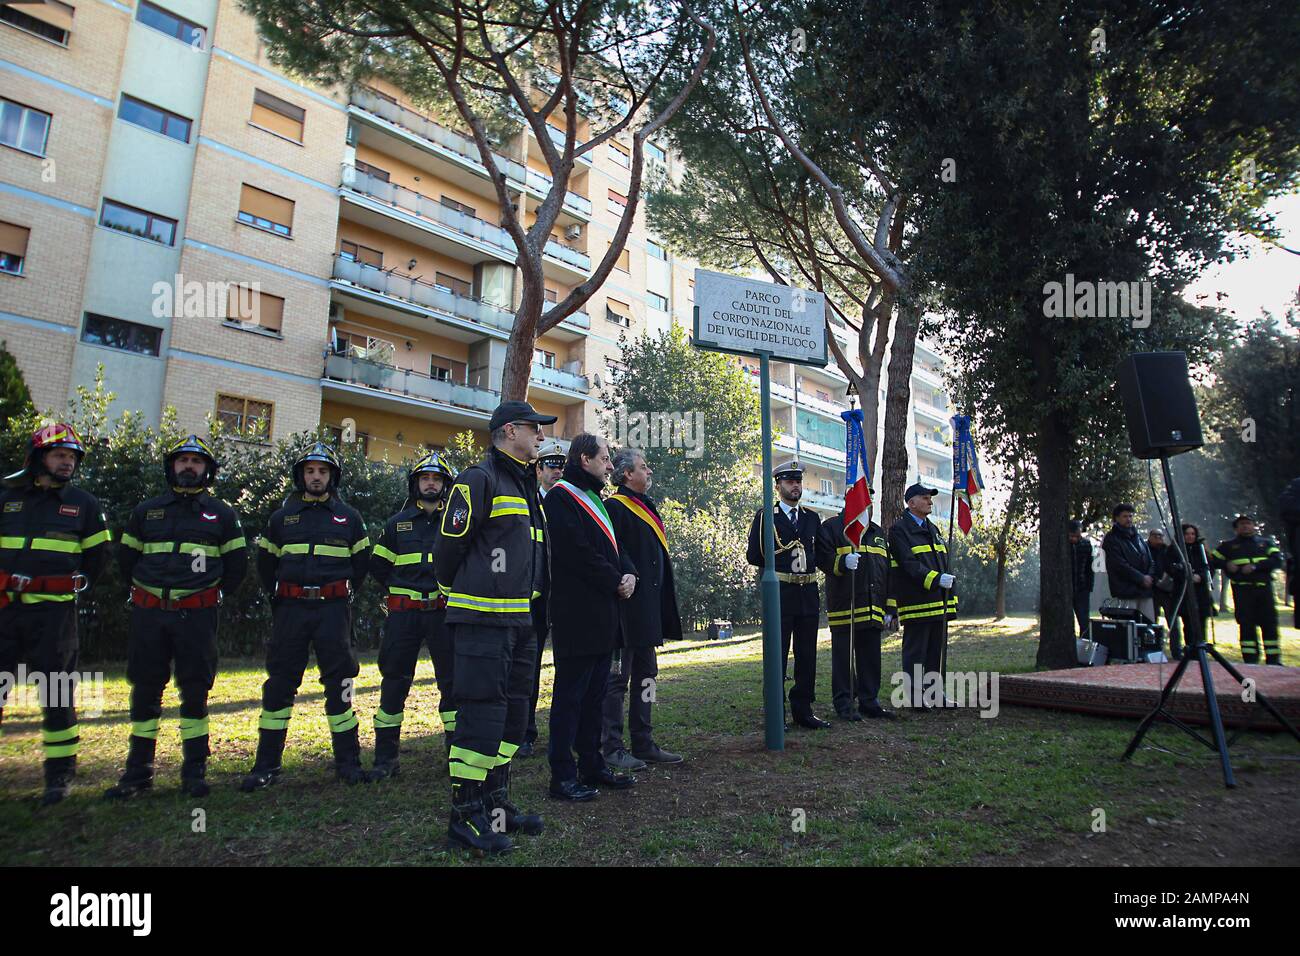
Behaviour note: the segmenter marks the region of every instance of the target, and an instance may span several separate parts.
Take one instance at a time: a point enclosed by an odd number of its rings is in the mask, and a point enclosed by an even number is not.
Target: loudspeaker
[[[1131,353],[1117,366],[1117,379],[1123,402],[1132,453],[1138,459],[1151,459],[1180,454],[1200,447],[1204,444],[1199,416],[1189,377],[1187,359],[1184,352]]]

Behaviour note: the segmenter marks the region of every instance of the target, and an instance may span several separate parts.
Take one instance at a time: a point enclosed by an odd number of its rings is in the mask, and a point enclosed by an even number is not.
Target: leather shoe
[[[580,779],[581,783],[593,788],[601,786],[616,790],[628,789],[636,784],[635,775],[616,772],[609,767],[605,767],[593,774],[582,775]]]
[[[576,780],[566,780],[560,781],[552,780],[549,789],[549,794],[553,797],[574,802],[587,801],[595,798],[599,792],[596,788],[584,784]]]
[[[821,719],[810,713],[794,716],[794,722],[801,726],[810,729],[823,729],[832,726],[829,722]]]
[[[517,758],[527,758],[535,755],[534,743],[531,741],[524,741],[513,756]]]
[[[839,719],[851,722],[859,722],[863,720],[863,715],[851,709],[845,709],[837,710],[836,714]]]
[[[881,719],[894,720],[898,719],[898,715],[892,711],[886,710],[878,704],[873,705],[875,706],[864,705],[859,708],[859,713],[864,717],[870,719]]]
[[[664,750],[656,744],[652,744],[648,750],[636,752],[632,755],[639,760],[648,763],[668,765],[682,763],[684,759],[681,755]]]

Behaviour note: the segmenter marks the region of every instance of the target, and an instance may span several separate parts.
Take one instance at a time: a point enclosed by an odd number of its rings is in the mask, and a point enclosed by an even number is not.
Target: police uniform
[[[371,775],[372,781],[397,774],[400,732],[406,703],[422,645],[426,645],[433,663],[446,744],[449,750],[456,725],[452,645],[445,619],[446,598],[437,581],[434,564],[443,509],[449,486],[456,474],[440,455],[430,453],[417,462],[408,474],[408,501],[403,509],[388,520],[373,546],[368,573],[386,590],[387,617],[377,663],[381,674],[380,703],[374,717],[375,737],[375,768]],[[445,485],[435,498],[422,499],[418,485],[420,473],[442,475]]]
[[[242,785],[246,791],[268,786],[278,775],[293,702],[305,672],[309,650],[314,649],[325,694],[325,710],[330,728],[337,777],[351,784],[367,779],[360,766],[358,722],[351,704],[351,683],[360,670],[351,642],[351,599],[367,574],[369,543],[361,514],[341,500],[337,491],[343,471],[333,450],[318,442],[294,465],[294,483],[297,489],[271,517],[259,542],[258,573],[265,588],[273,597],[273,631],[267,655],[267,679],[263,686],[258,748],[254,766]],[[332,476],[325,495],[308,494],[302,472],[309,460],[328,464]]]
[[[64,481],[54,480],[44,465],[46,452],[57,447],[73,450],[78,466],[84,457],[84,447],[70,424],[59,423],[39,428],[31,438],[23,470],[4,479],[6,487],[0,494],[0,637],[0,674],[15,675],[20,660],[45,679],[42,703],[42,738],[44,762],[44,804],[54,804],[67,795],[75,770],[80,738],[69,675],[76,671],[78,651],[76,594],[92,588],[105,564],[110,536],[100,504],[94,496]],[[7,694],[0,687],[0,721]]]
[[[843,513],[822,521],[817,538],[817,565],[825,574],[827,615],[832,637],[832,685],[833,701],[837,716],[858,721],[863,715],[875,718],[895,716],[881,707],[877,700],[881,679],[881,640],[887,612],[889,561],[886,538],[879,525],[869,521],[856,546],[845,536]],[[852,635],[856,670],[856,688],[850,680],[850,639]],[[859,555],[856,571],[845,567],[845,558],[854,553]]]
[[[779,501],[773,509],[775,551],[774,563],[780,586],[781,626],[783,670],[787,666],[792,644],[795,658],[794,682],[789,694],[792,716],[799,725],[815,728],[829,726],[812,713],[812,704],[815,699],[817,636],[820,613],[820,597],[815,566],[817,537],[820,521],[811,509],[794,506],[788,514]],[[763,516],[761,508],[756,514],[751,525],[747,550],[747,562],[761,569],[764,565],[763,538]],[[773,474],[773,479],[802,478],[802,468],[796,460],[777,466]]]
[[[906,687],[911,688],[911,705],[919,706],[924,687],[912,684],[918,667],[924,675],[941,673],[945,619],[956,617],[957,595],[950,590],[946,596],[939,583],[941,575],[949,572],[949,557],[946,543],[938,528],[927,517],[919,520],[908,510],[892,526],[888,535],[890,570],[888,607],[894,608],[903,627],[902,664]],[[937,490],[916,484],[905,491],[905,501],[919,494],[936,494]]]
[[[1262,630],[1265,663],[1272,665],[1282,665],[1277,615],[1272,586],[1272,572],[1282,567],[1281,551],[1274,539],[1265,535],[1255,534],[1247,537],[1239,535],[1221,542],[1211,553],[1210,567],[1223,568],[1232,585],[1235,618],[1239,625],[1242,658],[1245,663],[1259,663],[1260,654],[1256,630]],[[1233,520],[1235,528],[1246,515]]]
[[[246,541],[235,510],[207,492],[219,466],[209,445],[193,434],[170,447],[162,465],[169,490],[136,506],[129,517],[118,554],[123,580],[130,582],[131,609],[127,677],[131,685],[130,712],[132,727],[125,770],[118,784],[105,794],[112,799],[129,796],[151,786],[163,693],[173,666],[180,699],[180,733],[183,753],[182,790],[190,796],[203,796],[209,791],[204,778],[209,749],[207,700],[217,672],[218,609],[223,593],[232,595],[244,578],[247,566]],[[181,485],[174,468],[176,458],[185,452],[206,458],[205,473],[191,485]]]

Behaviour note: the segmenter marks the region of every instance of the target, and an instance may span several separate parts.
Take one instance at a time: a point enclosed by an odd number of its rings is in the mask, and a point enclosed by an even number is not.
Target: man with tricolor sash
[[[528,402],[510,401],[497,406],[489,422],[492,446],[486,458],[457,475],[443,513],[435,565],[437,578],[448,597],[446,621],[452,632],[457,715],[449,762],[452,795],[448,845],[480,855],[507,852],[513,845],[506,832],[540,833],[544,825],[541,817],[521,812],[509,799],[510,762],[523,741],[536,658],[536,644],[531,615],[531,600],[541,592],[546,532],[531,462],[544,438],[543,427],[558,419],[538,413]]]
[[[127,676],[131,685],[130,714],[132,725],[125,768],[118,783],[104,794],[109,799],[124,799],[152,787],[163,692],[173,669],[180,699],[181,789],[187,796],[202,797],[210,791],[204,775],[210,751],[207,700],[215,681],[218,663],[218,616],[223,594],[232,594],[247,574],[247,551],[245,537],[235,510],[209,492],[220,466],[209,444],[194,434],[173,444],[162,459],[167,492],[138,504],[130,515],[117,552],[123,578],[130,583],[131,609]]]
[[[80,738],[75,709],[69,677],[76,669],[78,649],[76,596],[93,587],[106,562],[110,536],[100,503],[93,495],[70,484],[85,454],[84,445],[68,423],[56,423],[39,427],[30,439],[23,469],[5,478],[0,500],[0,674],[15,675],[20,661],[26,661],[34,675],[43,675],[42,736],[44,759],[44,805],[56,804],[68,794],[75,771]],[[2,719],[8,683],[0,688],[0,719]]]
[[[620,646],[616,649],[604,705],[603,749],[607,763],[619,769],[638,769],[647,763],[670,764],[682,762],[682,756],[662,749],[653,739],[652,711],[657,695],[657,645],[682,638],[673,567],[663,522],[649,491],[654,476],[641,451],[624,447],[613,459],[613,479],[618,490],[604,501],[620,548],[638,569],[638,584],[630,599],[618,603],[621,627]],[[624,747],[623,731],[625,699],[631,746],[630,755]]]

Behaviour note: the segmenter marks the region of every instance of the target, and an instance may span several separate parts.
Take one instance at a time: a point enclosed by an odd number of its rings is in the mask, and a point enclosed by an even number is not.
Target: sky
[[[1247,242],[1250,255],[1208,270],[1188,290],[1188,298],[1193,301],[1198,293],[1211,296],[1202,303],[1212,306],[1219,291],[1227,295],[1218,303],[1233,312],[1239,321],[1247,321],[1258,316],[1261,309],[1266,309],[1279,317],[1284,315],[1289,304],[1294,304],[1300,284],[1300,256],[1275,247],[1266,246],[1252,239]],[[1290,248],[1300,250],[1300,193],[1274,200],[1267,208],[1275,217],[1282,234],[1282,243]]]

